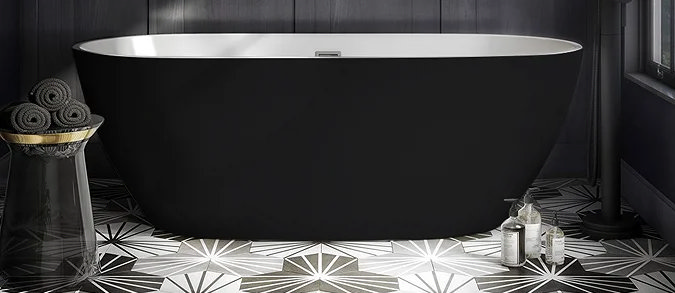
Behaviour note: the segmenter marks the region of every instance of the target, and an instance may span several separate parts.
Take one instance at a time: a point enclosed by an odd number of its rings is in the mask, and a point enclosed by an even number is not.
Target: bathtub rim
[[[454,33],[170,33],[166,34],[133,35],[95,39],[79,42],[70,47],[74,50],[86,53],[110,57],[144,59],[172,59],[181,60],[197,59],[201,60],[208,59],[239,59],[254,60],[258,59],[262,60],[273,59],[324,59],[328,60],[351,59],[435,59],[458,58],[495,58],[549,56],[567,54],[585,49],[582,45],[576,42],[566,39],[549,37],[507,34]],[[433,36],[444,35],[481,36],[489,36],[512,38],[517,38],[541,40],[565,43],[572,46],[572,49],[549,52],[545,52],[537,54],[507,54],[460,56],[349,56],[331,57],[303,56],[169,56],[171,55],[157,56],[119,54],[103,53],[85,49],[84,46],[90,43],[109,40],[129,39],[143,37],[183,36],[187,37],[194,36],[205,36],[203,35],[216,36],[214,35],[231,36],[258,35],[272,35],[287,36],[310,35],[333,36],[376,35],[422,36],[433,35]]]

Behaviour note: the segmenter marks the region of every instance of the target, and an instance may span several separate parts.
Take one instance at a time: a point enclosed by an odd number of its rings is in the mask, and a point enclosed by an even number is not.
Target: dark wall
[[[74,43],[90,39],[124,35],[156,33],[239,32],[340,32],[467,33],[505,33],[557,37],[578,41],[587,48],[593,39],[588,28],[595,1],[579,0],[513,0],[505,1],[481,0],[92,0],[22,0],[21,43],[24,48],[22,58],[21,93],[25,93],[36,80],[51,76],[60,77],[75,85],[75,97],[81,100],[82,96],[69,48]],[[588,163],[591,50],[585,50],[580,82],[559,140],[542,172],[545,177],[586,177]]]
[[[78,99],[83,99],[75,67],[72,59],[71,46],[78,42],[98,38],[127,35],[142,34],[147,34],[147,22],[148,16],[147,1],[135,0],[21,0],[21,21],[22,25],[21,34],[22,60],[21,92],[24,96],[36,81],[48,77],[56,77],[64,79],[74,86],[74,96]]]
[[[19,36],[19,0],[4,0],[0,2],[0,95],[0,104],[4,104],[10,101],[17,99],[19,95],[19,44],[18,40]]]
[[[668,101],[630,80],[624,78],[622,91],[621,152],[622,158],[643,177],[673,202],[675,203],[675,181],[673,177],[675,170],[675,101]]]
[[[20,63],[19,58],[20,54],[19,41],[19,26],[20,22],[19,15],[19,0],[2,0],[0,3],[0,106],[12,101],[17,100],[19,96]],[[0,156],[4,155],[9,151],[4,143],[0,143]]]

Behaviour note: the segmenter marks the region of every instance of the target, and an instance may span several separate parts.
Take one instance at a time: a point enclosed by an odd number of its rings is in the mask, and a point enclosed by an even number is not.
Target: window
[[[649,32],[647,36],[647,50],[645,50],[646,56],[645,69],[648,74],[668,84],[675,88],[675,68],[673,60],[674,48],[675,24],[674,20],[675,10],[674,0],[651,0],[648,9],[647,23],[646,24]]]

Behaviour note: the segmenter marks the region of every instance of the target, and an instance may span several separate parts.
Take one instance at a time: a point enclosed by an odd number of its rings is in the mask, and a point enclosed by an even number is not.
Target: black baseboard
[[[622,195],[643,219],[660,233],[664,240],[668,241],[671,245],[675,245],[675,222],[671,219],[675,219],[675,204],[643,177],[627,163],[621,160],[621,191]]]

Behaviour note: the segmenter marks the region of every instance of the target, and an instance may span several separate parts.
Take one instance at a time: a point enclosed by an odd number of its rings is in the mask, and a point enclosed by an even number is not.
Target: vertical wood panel
[[[184,0],[149,0],[149,34],[181,33],[184,32],[183,22],[184,4]]]
[[[84,100],[72,55],[71,48],[73,44],[83,41],[100,38],[138,34],[147,34],[148,20],[148,7],[147,0],[118,0],[114,1],[104,0],[36,0],[34,5],[30,5],[34,1],[24,1],[22,13],[22,28],[24,55],[22,78],[23,78],[22,89],[26,94],[34,83],[41,79],[49,77],[58,77],[69,83],[73,89],[73,96],[79,100]],[[35,64],[30,64],[32,59],[36,60]],[[30,49],[37,48],[34,54]],[[34,74],[31,68],[36,68]]]
[[[555,14],[553,1],[529,0],[513,0],[505,1],[483,0],[477,0],[477,31],[480,33],[501,33],[514,34],[537,35],[550,35],[553,31]]]
[[[79,42],[94,39],[119,36],[148,34],[148,0],[77,0],[75,3],[75,39]]]
[[[148,33],[148,5],[147,0],[76,0],[74,4],[74,23],[73,32],[74,42],[80,42],[95,39],[120,36],[135,35],[142,35]],[[73,91],[75,97],[84,97],[82,91],[79,81],[79,77],[75,71],[74,79],[71,84]],[[74,61],[69,47],[69,57],[68,59],[74,71]]]
[[[379,33],[429,33],[440,32],[440,0],[322,0],[318,1],[306,0],[296,0],[296,32],[323,32],[346,33],[370,32]]]
[[[18,98],[18,91],[19,80],[17,79],[19,71],[18,62],[19,49],[18,30],[19,4],[17,0],[5,0],[0,2],[0,40],[4,40],[0,44],[0,103],[3,104]]]
[[[331,32],[332,12],[333,0],[295,0],[295,32],[300,33],[327,33]]]
[[[185,0],[184,9],[184,32],[191,32],[293,32],[294,22],[294,4],[293,0]]]
[[[38,24],[38,79],[52,77],[56,77],[62,79],[72,86],[77,82],[76,70],[72,61],[71,52],[71,46],[75,43],[74,28],[74,14],[75,0],[40,0],[38,8],[39,19]],[[73,93],[74,98],[82,100],[81,94],[75,91]],[[36,79],[31,82],[37,82]]]
[[[19,92],[21,97],[26,97],[32,85],[38,78],[38,61],[39,57],[38,42],[38,0],[20,0],[20,48],[21,52],[20,65],[20,81]]]
[[[477,33],[477,0],[442,0],[441,7],[441,15],[442,33]]]

